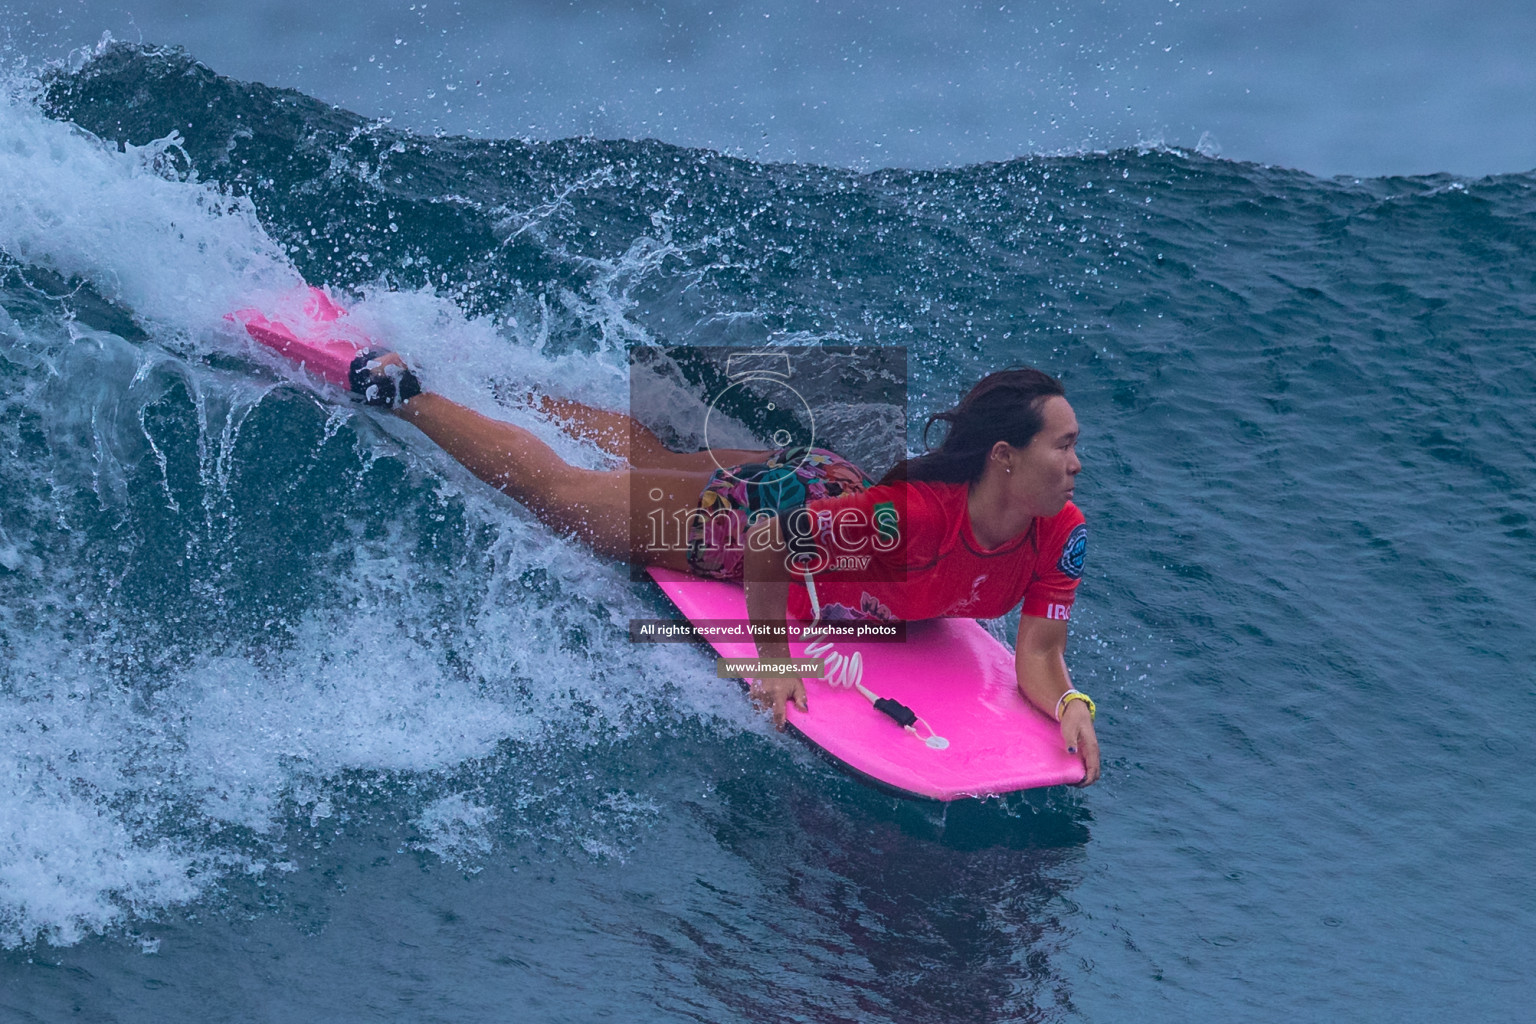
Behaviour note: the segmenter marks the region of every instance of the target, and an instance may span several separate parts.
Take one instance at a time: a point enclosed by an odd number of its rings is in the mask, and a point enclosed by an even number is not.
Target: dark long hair
[[[889,471],[880,483],[893,483],[901,480],[970,483],[980,479],[993,445],[1002,440],[1016,447],[1026,447],[1043,426],[1042,406],[1049,397],[1066,395],[1061,381],[1039,370],[1027,367],[993,372],[977,383],[953,409],[930,415],[923,429],[923,442],[926,447],[928,432],[935,422],[944,422],[950,426],[940,446],[919,457],[903,460]]]

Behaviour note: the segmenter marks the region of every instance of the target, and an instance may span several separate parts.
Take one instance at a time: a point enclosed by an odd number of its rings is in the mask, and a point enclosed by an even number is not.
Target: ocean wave
[[[1512,651],[1531,584],[1516,567],[1530,535],[1532,396],[1530,323],[1536,311],[1535,177],[1331,179],[1163,147],[1045,156],[939,171],[854,171],[749,161],[647,140],[480,140],[412,135],[291,92],[227,80],[176,50],[114,44],[0,102],[0,647],[0,715],[6,734],[0,942],[68,942],[324,855],[324,837],[368,819],[420,852],[472,867],[500,844],[537,838],[612,857],[662,802],[639,766],[688,788],[750,755],[786,771],[778,753],[730,746],[761,726],[688,648],[614,648],[612,638],[658,599],[484,488],[405,429],[372,418],[252,350],[222,314],[280,298],[305,279],[347,298],[358,326],[407,354],[433,387],[485,413],[528,425],[573,461],[604,466],[601,453],[561,436],[521,401],[533,389],[622,406],[629,344],[882,344],[908,349],[908,423],[918,425],[985,370],[1028,361],[1063,376],[1084,424],[1085,496],[1096,541],[1072,661],[1077,675],[1131,715],[1160,701],[1173,660],[1206,686],[1241,677],[1264,707],[1293,698],[1299,675],[1331,707],[1368,688],[1413,732],[1444,684],[1410,685],[1430,665],[1454,675],[1456,643],[1404,653],[1395,623],[1426,621]],[[673,742],[728,750],[700,768],[676,766]],[[1283,729],[1248,723],[1253,743],[1284,750]],[[1312,678],[1317,657],[1350,667],[1345,678]]]

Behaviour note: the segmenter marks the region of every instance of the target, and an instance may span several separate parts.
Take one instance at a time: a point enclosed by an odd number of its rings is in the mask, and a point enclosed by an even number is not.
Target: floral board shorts
[[[749,527],[770,516],[783,515],[814,500],[862,492],[874,485],[855,464],[829,450],[802,446],[774,451],[762,463],[751,463],[715,471],[701,493],[696,514],[689,516],[687,531],[689,564],[696,575],[725,580],[741,580],[745,550],[744,537]]]

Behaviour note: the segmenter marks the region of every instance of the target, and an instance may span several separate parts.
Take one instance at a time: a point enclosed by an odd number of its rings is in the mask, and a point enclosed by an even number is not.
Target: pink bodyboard
[[[359,353],[372,347],[370,339],[360,331],[343,321],[346,311],[332,302],[321,289],[311,287],[299,291],[274,312],[275,319],[269,319],[263,311],[251,308],[234,311],[227,318],[241,324],[252,338],[266,347],[337,386],[348,390],[351,363]]]
[[[934,749],[875,709],[857,691],[818,680],[807,680],[808,712],[788,708],[788,725],[835,761],[884,789],[942,801],[996,795],[1032,788],[1082,782],[1085,769],[1079,757],[1065,752],[1058,725],[1018,694],[1012,653],[973,619],[941,619],[908,623],[905,641],[886,643],[835,641],[838,653],[862,653],[864,686],[908,706],[949,743],[945,749]],[[736,584],[702,579],[654,566],[647,571],[689,620],[747,620],[744,591]],[[752,642],[721,640],[711,644],[722,657],[751,658],[758,652]],[[803,644],[790,643],[795,657],[805,656]]]

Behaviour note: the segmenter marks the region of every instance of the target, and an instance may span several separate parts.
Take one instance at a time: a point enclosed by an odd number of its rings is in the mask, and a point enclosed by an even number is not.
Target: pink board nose
[[[878,712],[857,692],[819,680],[807,681],[808,712],[788,708],[788,724],[836,762],[883,788],[907,795],[946,801],[966,797],[998,795],[1024,789],[1081,782],[1084,776],[1083,761],[1065,751],[1058,724],[1024,700],[1017,690],[1012,653],[972,619],[942,619],[908,624],[904,643],[835,642],[844,654],[861,653],[864,683],[874,692],[907,705],[949,743],[937,750]],[[745,597],[741,586],[652,567],[648,571],[676,606],[691,620],[746,621]],[[711,644],[722,657],[748,658],[756,656],[755,643],[720,640]],[[791,643],[791,652],[805,657],[804,645]]]

